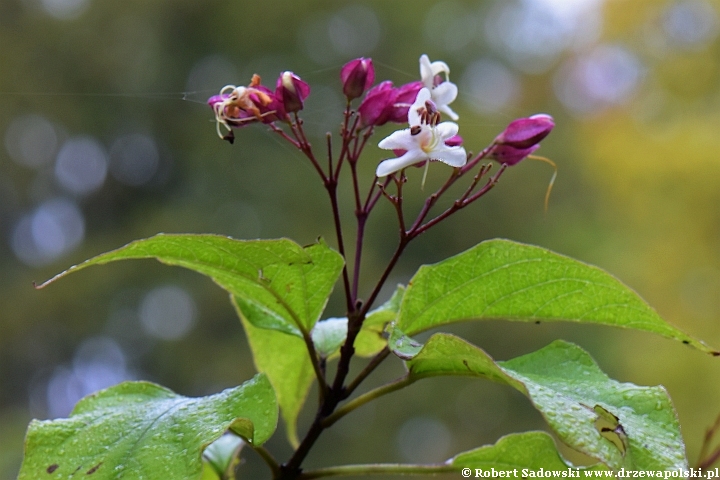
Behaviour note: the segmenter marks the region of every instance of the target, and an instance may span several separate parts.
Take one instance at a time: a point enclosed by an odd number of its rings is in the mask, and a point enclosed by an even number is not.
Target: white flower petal
[[[459,146],[451,147],[444,146],[446,148],[439,148],[432,152],[431,158],[442,162],[454,167],[461,167],[465,165],[467,161],[467,154],[464,148]]]
[[[420,117],[417,112],[419,108],[424,108],[426,101],[431,100],[432,96],[430,90],[426,88],[421,88],[418,93],[415,100],[408,110],[408,122],[410,126],[420,125],[421,123]]]
[[[459,117],[450,107],[446,105],[438,106],[438,110],[443,113],[444,113],[454,120],[458,120],[460,118]]]
[[[458,90],[457,85],[448,81],[446,81],[441,83],[432,89],[431,93],[432,99],[436,104],[441,105],[446,105],[451,103],[457,98]]]
[[[417,148],[417,142],[410,133],[410,129],[405,129],[394,132],[390,135],[378,143],[378,147],[384,149],[393,150],[398,149],[409,150]]]
[[[420,70],[421,80],[426,88],[433,88],[433,82],[434,76],[432,70],[432,65],[427,55],[423,54],[420,58]]]
[[[423,151],[413,150],[415,151],[410,151],[398,158],[390,159],[381,162],[376,169],[376,177],[383,177],[394,173],[414,164],[428,159],[428,157],[421,152]]]
[[[423,54],[420,58],[420,68],[421,80],[426,88],[433,88],[434,84],[434,77],[442,73],[446,73],[446,80],[450,72],[448,65],[444,62],[440,61],[430,62],[430,61],[427,55]]]
[[[442,122],[435,127],[436,135],[441,138],[443,142],[448,139],[454,136],[458,133],[459,129],[458,123],[451,122]]]

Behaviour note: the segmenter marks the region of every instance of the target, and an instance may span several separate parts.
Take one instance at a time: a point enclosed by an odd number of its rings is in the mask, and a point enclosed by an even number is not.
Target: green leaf
[[[655,311],[632,290],[607,273],[600,269],[538,247],[502,240],[491,240],[480,244],[458,255],[436,264],[421,267],[409,283],[400,308],[397,323],[398,328],[410,335],[435,327],[457,321],[475,319],[501,319],[523,321],[556,321],[561,320],[608,325],[652,332],[690,345],[702,351],[716,355],[720,353],[665,322]]]
[[[420,352],[423,347],[423,345],[405,334],[398,327],[397,329],[392,323],[389,329],[389,337],[387,342],[388,346],[395,355],[404,360],[409,360],[415,357]]]
[[[605,466],[597,465],[589,468],[579,468],[571,466],[564,461],[559,453],[551,436],[544,432],[528,432],[517,434],[512,434],[502,437],[493,445],[489,445],[459,454],[446,462],[459,469],[464,468],[471,468],[473,478],[476,473],[475,468],[485,472],[489,471],[492,475],[492,469],[503,471],[516,470],[510,478],[527,478],[530,471],[539,472],[541,468],[546,471],[572,471],[573,475],[578,475],[577,471],[590,470],[605,470]],[[529,471],[523,472],[523,468]]]
[[[44,283],[40,288],[68,274],[90,266],[128,259],[153,258],[165,264],[184,267],[208,276],[238,299],[238,304],[250,322],[262,328],[274,329],[301,336],[300,330],[308,332],[319,318],[343,266],[342,257],[322,242],[304,248],[287,239],[271,240],[238,240],[218,235],[171,235],[161,234],[150,238],[133,242],[121,248],[95,257],[69,269]]]
[[[398,285],[395,291],[390,299],[378,308],[369,312],[355,341],[354,346],[357,355],[366,357],[375,355],[387,345],[387,341],[383,335],[385,330],[386,325],[396,320],[405,289],[404,285]]]
[[[217,476],[221,478],[230,478],[230,473],[239,461],[238,454],[245,444],[241,438],[229,432],[227,432],[207,447],[203,453],[203,458],[212,468]]]
[[[295,448],[299,442],[297,434],[297,418],[302,408],[315,375],[304,340],[295,336],[278,331],[264,329],[253,326],[238,309],[238,313],[244,327],[253,355],[254,363],[258,372],[264,373],[268,378],[276,394],[282,417],[285,422],[288,440]]]
[[[661,470],[687,468],[684,445],[673,405],[663,387],[642,387],[609,379],[586,352],[571,343],[557,341],[538,351],[506,362],[496,362],[484,351],[452,335],[436,334],[431,337],[418,355],[408,362],[410,381],[441,375],[461,375],[481,377],[511,386],[527,396],[562,440],[571,447],[615,469],[623,467],[632,469]],[[602,434],[598,426],[599,416],[597,407],[617,418],[628,448]]]
[[[317,352],[321,357],[328,358],[340,348],[347,338],[348,324],[347,318],[329,318],[316,323],[311,333],[312,340]]]
[[[203,469],[202,450],[230,429],[254,445],[261,445],[273,434],[277,423],[277,406],[272,388],[265,375],[258,375],[242,385],[211,396],[196,398],[183,397],[165,388],[146,382],[126,382],[86,397],[78,403],[69,418],[45,421],[33,420],[29,426],[25,449],[26,453],[19,476],[20,480],[34,480],[40,478],[63,478],[92,476],[95,480],[129,477],[149,480],[184,479],[198,479]]]

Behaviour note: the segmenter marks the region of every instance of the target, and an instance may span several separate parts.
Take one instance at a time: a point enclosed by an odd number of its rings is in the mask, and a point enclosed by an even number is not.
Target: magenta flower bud
[[[401,86],[395,89],[396,93],[395,102],[391,111],[389,121],[396,123],[406,123],[408,118],[408,112],[409,108],[414,102],[421,88],[423,88],[423,83],[420,81],[415,81]]]
[[[494,142],[497,145],[504,145],[512,147],[516,149],[526,149],[537,144],[549,134],[555,125],[552,116],[545,114],[538,114],[530,117],[517,119],[511,122],[501,134],[497,136]]]
[[[310,89],[309,85],[292,72],[286,71],[281,74],[277,81],[275,93],[275,97],[287,113],[293,113],[302,109],[304,101],[310,93]]]
[[[516,148],[510,145],[499,144],[495,144],[487,155],[487,157],[495,160],[502,164],[507,164],[508,166],[512,166],[518,163],[530,155],[541,146],[538,143],[527,148]]]
[[[373,85],[375,78],[375,74],[373,65],[371,59],[359,58],[349,62],[342,67],[340,75],[343,86],[343,92],[350,101],[359,97]]]
[[[384,124],[388,121],[393,109],[396,100],[397,92],[391,81],[383,81],[368,91],[365,97],[357,109],[363,126],[379,126]]]
[[[453,136],[444,141],[447,146],[461,146],[463,142],[463,140],[461,136],[457,134]]]

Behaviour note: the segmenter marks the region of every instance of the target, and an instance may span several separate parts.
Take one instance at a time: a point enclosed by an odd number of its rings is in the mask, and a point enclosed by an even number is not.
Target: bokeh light
[[[90,5],[90,0],[39,0],[43,8],[48,14],[57,19],[64,20],[70,20],[78,18]]]
[[[59,184],[70,193],[81,195],[86,195],[100,188],[103,184],[107,175],[108,161],[107,154],[103,146],[95,139],[89,136],[78,136],[70,139],[65,142],[58,153],[55,164],[55,175]]]
[[[38,169],[47,166],[54,160],[58,146],[58,134],[53,123],[44,117],[39,115],[30,114],[21,116],[14,119],[7,128],[5,134],[5,145],[10,158],[20,165]]]
[[[127,380],[133,379],[134,375],[128,369],[124,353],[117,343],[109,337],[91,337],[86,340],[77,348],[71,365],[62,365],[55,368],[46,385],[46,394],[45,398],[46,414],[47,418],[58,418],[68,416],[77,402],[85,396]]]
[[[636,91],[644,75],[644,70],[640,62],[634,54],[623,47],[618,45],[600,45],[591,51],[578,56],[570,60],[561,67],[555,77],[555,90],[558,97],[569,111],[579,115],[594,113],[609,106],[622,104],[629,99]]]
[[[146,334],[152,337],[163,340],[178,340],[187,334],[192,328],[196,320],[196,306],[194,300],[183,288],[173,285],[165,285],[153,289],[145,295],[139,307],[139,316],[142,327]]]
[[[143,185],[149,182],[157,172],[160,161],[158,148],[152,136],[138,133],[120,136],[114,142],[109,151],[110,163],[109,168],[112,176],[120,182],[126,185],[136,187]]]
[[[521,100],[522,90],[518,77],[509,69],[499,62],[485,58],[471,63],[463,73],[460,83],[463,98],[479,113],[488,113],[497,112],[508,108]]]
[[[51,199],[43,203],[32,212],[22,217],[14,228],[11,244],[13,250],[18,259],[30,266],[38,267],[51,263],[70,252],[81,244],[85,234],[85,222],[83,214],[77,204],[71,200],[61,197]]]
[[[431,463],[444,461],[451,455],[452,435],[447,426],[441,421],[435,418],[422,416],[408,419],[400,428],[396,436],[397,447],[404,461],[411,463]]]

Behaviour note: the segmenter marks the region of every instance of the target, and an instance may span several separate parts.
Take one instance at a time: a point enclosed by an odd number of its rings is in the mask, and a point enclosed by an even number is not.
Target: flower
[[[408,116],[408,110],[417,97],[418,93],[423,86],[422,82],[418,81],[405,84],[395,89],[396,95],[393,103],[390,108],[389,121],[396,123],[406,123]]]
[[[494,143],[498,144],[511,146],[520,149],[530,147],[537,144],[548,135],[555,126],[553,118],[549,115],[545,114],[537,114],[530,117],[517,119],[511,122],[501,134],[497,136]]]
[[[511,122],[504,131],[497,136],[488,154],[488,158],[492,158],[499,162],[512,166],[518,163],[530,155],[540,147],[539,142],[545,138],[551,131],[554,127],[554,120],[550,115],[544,114],[537,114],[530,117],[517,119]]]
[[[495,160],[502,164],[507,164],[508,166],[512,166],[518,163],[530,155],[541,146],[538,144],[534,145],[528,148],[521,149],[508,145],[495,144],[491,149],[487,156],[487,157]]]
[[[286,112],[291,113],[296,112],[302,109],[304,101],[310,93],[310,89],[309,85],[292,72],[288,71],[281,73],[276,84],[275,97],[283,106]]]
[[[431,93],[429,89],[422,87],[408,112],[408,121],[410,128],[395,132],[378,143],[378,147],[385,149],[406,151],[401,156],[383,161],[377,166],[376,175],[380,177],[386,176],[412,165],[435,159],[454,167],[464,166],[467,160],[467,155],[463,146],[447,145],[447,141],[454,142],[458,131],[458,125],[452,122],[437,123],[439,119],[439,115],[434,104],[431,99]]]
[[[343,87],[343,92],[349,101],[359,97],[373,85],[375,77],[374,67],[371,59],[359,58],[349,62],[342,67],[340,74]]]
[[[424,87],[430,89],[432,100],[436,105],[439,111],[446,114],[453,120],[458,120],[459,117],[448,105],[456,99],[458,92],[457,86],[449,80],[450,69],[446,63],[441,61],[430,62],[429,57],[423,53],[420,58],[420,68],[421,80]],[[441,73],[445,73],[445,79],[442,78]]]
[[[215,114],[217,134],[232,143],[234,138],[231,128],[238,128],[254,122],[271,123],[285,116],[282,104],[278,103],[272,91],[260,84],[261,80],[258,75],[253,75],[251,82],[247,87],[243,86],[227,85],[221,89],[220,94],[210,97],[207,102]],[[228,133],[223,135],[220,128],[221,125],[227,129]]]
[[[368,91],[365,97],[358,108],[361,123],[364,127],[371,126],[379,126],[385,124],[389,119],[392,113],[393,106],[397,97],[397,90],[393,88],[392,81],[383,81]]]

